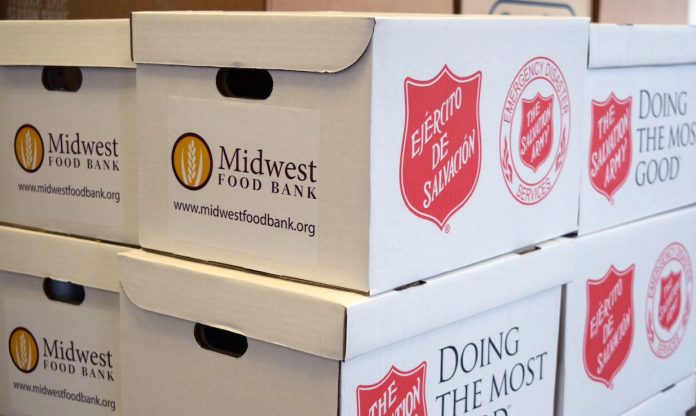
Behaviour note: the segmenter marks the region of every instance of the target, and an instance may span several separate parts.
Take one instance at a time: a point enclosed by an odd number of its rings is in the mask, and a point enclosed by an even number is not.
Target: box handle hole
[[[219,92],[226,97],[265,100],[271,95],[273,88],[273,80],[269,71],[260,69],[228,68],[222,68],[217,72],[216,83]]]
[[[43,284],[44,294],[51,300],[75,305],[79,305],[83,303],[85,298],[85,291],[84,286],[68,282],[64,282],[45,277]]]
[[[43,68],[42,75],[42,83],[47,90],[54,91],[77,92],[81,87],[83,78],[82,73],[79,67],[55,66],[47,66]]]
[[[246,352],[248,348],[248,342],[245,336],[232,332],[196,323],[194,329],[194,337],[201,348],[222,354],[238,358],[242,357]]]

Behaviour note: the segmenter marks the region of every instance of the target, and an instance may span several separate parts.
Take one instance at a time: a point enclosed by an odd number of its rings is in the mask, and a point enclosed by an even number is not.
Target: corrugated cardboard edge
[[[537,245],[538,249],[522,254],[510,254],[431,278],[424,284],[401,291],[393,291],[382,294],[348,309],[346,360],[381,347],[419,335],[528,297],[546,290],[558,287],[570,281],[572,277],[575,258],[574,246],[569,239],[562,238]]]
[[[588,64],[589,68],[605,68],[662,65],[691,64],[696,63],[696,26],[638,25],[591,24],[590,29],[589,60]]]
[[[334,13],[318,14],[286,13],[184,12],[135,12],[132,16],[133,59],[136,63],[195,66],[252,68],[330,73],[339,72],[353,65],[366,51],[370,43],[376,19],[366,16]]]
[[[122,283],[124,292],[133,303],[142,309],[232,331],[256,339],[340,361],[344,355],[344,335],[346,308],[365,299],[362,295],[265,276],[203,263],[199,263],[138,250],[121,255]]]
[[[92,67],[135,68],[135,64],[131,61],[129,19],[110,19],[108,20],[86,20],[0,21],[0,65],[11,66],[69,66]]]
[[[8,271],[43,278],[48,277],[62,281],[67,281],[93,288],[114,292],[119,292],[119,274],[117,257],[119,253],[134,250],[131,247],[60,235],[40,232],[6,226],[0,226],[0,270]]]

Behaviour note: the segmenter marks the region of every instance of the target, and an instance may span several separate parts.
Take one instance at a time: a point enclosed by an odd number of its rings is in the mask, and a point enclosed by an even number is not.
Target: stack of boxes
[[[39,230],[0,226],[0,332],[6,349],[0,361],[0,413],[6,416],[59,414],[64,415],[109,415],[120,409],[120,386],[119,273],[117,255],[137,245],[137,149],[135,135],[135,67],[130,58],[129,23],[126,19],[106,21],[1,22],[0,33],[0,128],[6,149],[1,156],[0,222]]]
[[[696,202],[696,27],[671,27],[591,25],[590,36],[587,93],[588,122],[584,137],[579,224],[579,236],[575,242],[577,259],[573,281],[567,285],[565,296],[565,342],[561,366],[563,387],[559,391],[559,413],[567,415],[584,414],[618,414],[694,373],[696,340],[693,306],[693,257],[696,252],[696,208],[681,208]]]
[[[14,145],[0,167],[6,178],[0,208],[0,232],[1,335],[9,340],[9,360],[0,360],[0,414],[7,416],[58,414],[189,415],[193,414],[386,415],[606,415],[682,414],[696,403],[692,255],[696,250],[696,207],[672,211],[696,202],[696,137],[690,99],[696,74],[696,30],[588,25],[587,19],[379,16],[357,14],[142,13],[127,21],[0,24],[9,41],[0,46],[0,128]]]

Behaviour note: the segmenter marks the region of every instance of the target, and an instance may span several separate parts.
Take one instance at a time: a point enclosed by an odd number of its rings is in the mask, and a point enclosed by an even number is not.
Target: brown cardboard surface
[[[454,8],[454,0],[266,0],[266,6],[267,10],[272,11],[322,11],[320,10],[379,12],[427,13],[452,13]]]
[[[601,0],[599,4],[598,17],[598,21],[602,23],[657,24],[686,24],[688,21],[688,0],[662,0],[658,1],[650,0]]]

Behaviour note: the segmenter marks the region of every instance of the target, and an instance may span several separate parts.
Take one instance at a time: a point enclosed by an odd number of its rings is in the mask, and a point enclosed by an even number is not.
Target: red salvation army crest
[[[673,242],[664,249],[659,256],[653,269],[648,287],[646,306],[646,328],[649,345],[653,353],[659,358],[668,358],[677,350],[686,331],[690,319],[692,298],[693,278],[692,263],[685,246],[677,242]]]
[[[467,77],[458,77],[446,65],[433,79],[422,81],[406,78],[404,83],[405,97],[405,119],[400,166],[400,183],[403,200],[410,211],[417,216],[432,222],[443,230],[451,216],[467,202],[474,192],[479,176],[482,161],[479,108],[482,74],[477,72]]]
[[[499,146],[502,175],[507,188],[513,198],[523,205],[534,205],[540,203],[550,194],[561,174],[569,147],[571,112],[570,92],[561,68],[551,59],[544,57],[536,57],[525,63],[513,79],[505,99],[501,120]]]
[[[610,389],[613,388],[613,380],[625,363],[631,351],[634,331],[633,288],[635,266],[633,265],[622,271],[617,269],[612,265],[601,280],[588,280],[586,284],[587,312],[584,335],[584,352],[583,356],[585,371],[592,380],[600,382]]]
[[[682,299],[681,283],[682,271],[678,272],[671,272],[665,277],[660,280],[660,299],[658,309],[658,322],[661,327],[669,332],[677,321],[679,311],[681,310],[681,297]]]
[[[536,172],[544,161],[549,157],[552,148],[553,140],[553,96],[545,97],[538,93],[530,100],[522,99],[522,119],[519,146],[519,152],[522,163]]]
[[[612,92],[607,100],[602,102],[592,100],[592,108],[591,131],[588,173],[591,185],[599,193],[605,196],[612,203],[613,197],[626,181],[629,175],[632,158],[632,141],[631,118],[632,97],[620,101]]]
[[[427,363],[423,362],[412,370],[405,372],[400,370],[393,366],[382,380],[372,385],[358,385],[357,392],[358,416],[399,415],[427,416],[427,409],[425,393],[425,384]]]

